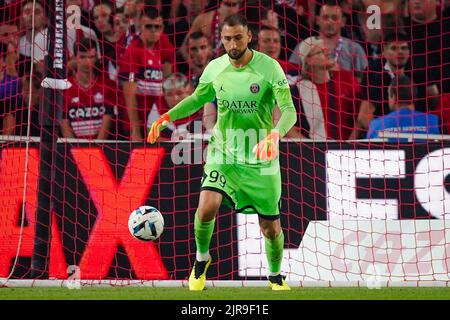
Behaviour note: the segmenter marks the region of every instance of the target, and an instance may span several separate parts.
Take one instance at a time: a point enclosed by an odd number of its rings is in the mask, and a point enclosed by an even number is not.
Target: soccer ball
[[[132,236],[137,239],[143,241],[152,241],[158,239],[162,233],[164,228],[164,220],[162,214],[156,208],[149,206],[142,206],[131,212],[128,223],[129,230]]]

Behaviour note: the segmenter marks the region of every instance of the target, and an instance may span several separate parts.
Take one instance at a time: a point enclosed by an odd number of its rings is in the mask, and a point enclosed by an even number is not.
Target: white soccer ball
[[[142,206],[131,212],[128,223],[129,230],[132,236],[137,239],[143,241],[152,241],[158,239],[161,235],[163,231],[164,227],[164,220],[162,214],[155,208],[151,206]]]

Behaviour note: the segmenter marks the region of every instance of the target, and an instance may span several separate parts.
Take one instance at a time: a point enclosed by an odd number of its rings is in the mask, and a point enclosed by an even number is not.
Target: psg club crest
[[[260,90],[260,88],[258,84],[257,83],[253,83],[252,85],[251,83],[250,90],[253,93],[258,93]]]

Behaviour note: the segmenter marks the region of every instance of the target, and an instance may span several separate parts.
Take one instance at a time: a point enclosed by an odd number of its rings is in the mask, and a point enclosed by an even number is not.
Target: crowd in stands
[[[299,120],[286,137],[319,140],[345,140],[378,138],[381,131],[435,134],[450,134],[450,0],[182,0],[66,0],[67,16],[67,70],[71,88],[65,91],[59,128],[60,137],[90,139],[144,141],[151,124],[161,115],[195,90],[204,69],[210,60],[225,53],[220,40],[220,24],[229,15],[240,13],[247,17],[253,36],[250,47],[271,56],[279,62],[288,77]],[[45,70],[45,60],[48,48],[49,11],[44,0],[5,0],[0,6],[0,126],[2,135],[26,135],[39,136],[39,109],[43,99],[41,84]],[[200,121],[203,132],[210,132],[214,126],[218,107],[214,101],[189,118],[169,125],[162,134],[162,139],[179,139],[194,131],[194,124]],[[380,11],[380,18],[374,15],[373,7]],[[280,114],[275,107],[274,122]]]

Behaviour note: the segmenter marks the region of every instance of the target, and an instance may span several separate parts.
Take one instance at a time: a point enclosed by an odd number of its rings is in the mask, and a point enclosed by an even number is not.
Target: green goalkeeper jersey
[[[296,113],[285,74],[277,61],[262,53],[253,50],[253,55],[249,63],[239,69],[230,63],[228,55],[226,54],[210,62],[205,69],[201,77],[195,92],[168,112],[171,121],[183,118],[197,111],[207,102],[211,102],[217,99],[217,122],[214,128],[209,142],[207,162],[260,165],[268,163],[257,159],[252,151],[253,147],[273,129],[273,110],[276,102],[281,112],[281,117],[275,129],[279,131],[280,136],[284,136],[296,121]]]

